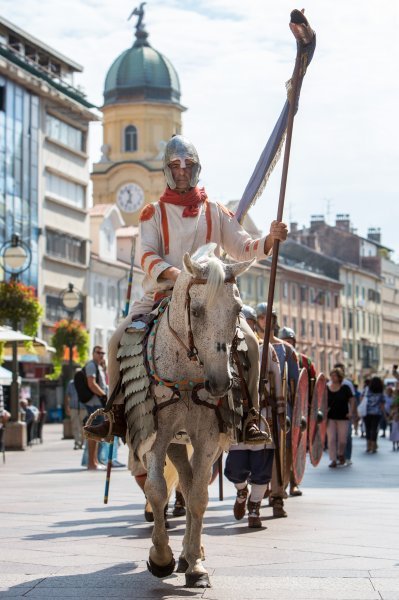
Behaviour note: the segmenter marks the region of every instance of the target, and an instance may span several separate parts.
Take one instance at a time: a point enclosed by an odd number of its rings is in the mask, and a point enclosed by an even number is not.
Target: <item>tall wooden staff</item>
[[[303,13],[305,11],[294,10],[291,14],[290,27],[297,40],[297,52],[291,87],[288,92],[289,106],[285,147],[277,216],[277,221],[282,222],[283,214],[287,179],[294,120],[304,71],[307,65],[303,63],[303,44],[311,42],[308,23]],[[273,304],[280,242],[276,239],[273,244],[272,261],[268,294],[264,341],[264,345],[268,344],[270,338]],[[283,485],[283,467],[281,459],[280,442],[277,427],[277,415],[274,407],[273,414],[273,430],[276,449],[276,463],[279,485]],[[262,354],[259,387],[261,405],[265,403],[266,395],[267,372],[269,352],[265,349]]]
[[[132,239],[131,258],[130,269],[128,279],[128,285],[126,294],[126,298],[125,307],[123,313],[123,317],[127,317],[129,312],[131,296],[133,280],[134,266],[135,259],[136,241],[134,235]],[[108,504],[109,491],[111,474],[112,466],[112,461],[114,445],[114,437],[112,436],[109,446],[106,477],[105,489],[104,494],[104,504]]]

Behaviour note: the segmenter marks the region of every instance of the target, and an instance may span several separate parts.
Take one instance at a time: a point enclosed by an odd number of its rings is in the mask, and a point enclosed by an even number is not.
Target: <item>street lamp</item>
[[[28,245],[19,238],[18,234],[12,234],[11,239],[2,244],[0,251],[0,256],[2,259],[2,267],[5,273],[9,274],[12,281],[17,281],[19,275],[30,267],[32,259],[32,253]],[[10,401],[11,417],[12,421],[19,422],[19,410],[18,399],[19,395],[18,384],[18,347],[17,342],[12,342],[12,381],[10,391]],[[18,329],[18,323],[12,323],[14,329]]]
[[[16,234],[12,234],[11,239],[3,244],[0,249],[0,255],[2,258],[2,269],[11,276],[11,279],[17,279],[19,275],[30,267],[32,259],[32,254],[28,245],[20,239],[20,237]]]
[[[63,307],[68,314],[68,318],[71,322],[74,315],[81,302],[82,296],[81,292],[75,288],[73,284],[69,283],[67,288],[60,292],[60,299]],[[69,344],[68,349],[69,347],[69,379],[72,379],[73,373],[73,345]]]

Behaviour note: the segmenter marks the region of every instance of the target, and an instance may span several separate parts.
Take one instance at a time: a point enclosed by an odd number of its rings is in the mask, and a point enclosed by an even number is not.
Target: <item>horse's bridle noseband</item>
[[[184,348],[190,361],[197,361],[200,366],[204,365],[199,358],[198,351],[195,344],[191,321],[191,301],[190,290],[193,285],[204,285],[208,282],[207,279],[195,278],[191,278],[186,290],[185,299],[185,310],[187,315],[188,331],[187,333],[188,337],[188,345],[185,344],[183,340],[179,337],[178,333],[174,330],[170,324],[169,313],[169,304],[167,311],[167,320],[168,326],[171,332],[176,339]],[[232,276],[225,280],[224,283],[236,283],[236,278]]]

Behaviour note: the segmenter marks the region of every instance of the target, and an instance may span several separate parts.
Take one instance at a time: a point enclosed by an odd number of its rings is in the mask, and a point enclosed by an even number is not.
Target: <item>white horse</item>
[[[157,324],[157,330],[149,349],[149,362],[153,374],[169,386],[157,386],[157,389],[171,389],[170,382],[175,382],[174,390],[178,390],[180,397],[175,403],[172,398],[164,408],[158,408],[157,415],[158,427],[156,435],[138,451],[148,472],[144,491],[153,508],[154,524],[148,567],[155,576],[163,578],[173,573],[175,563],[164,522],[164,510],[167,500],[167,489],[164,477],[164,468],[166,453],[176,466],[186,504],[186,527],[181,554],[179,558],[178,571],[185,573],[187,587],[210,587],[209,576],[202,563],[203,555],[201,540],[203,517],[208,501],[208,487],[211,469],[221,442],[218,420],[215,409],[220,398],[226,394],[232,385],[232,376],[230,368],[230,349],[236,333],[237,320],[242,304],[235,278],[249,268],[253,261],[226,265],[213,255],[214,244],[203,247],[192,257],[185,253],[184,269],[177,279],[169,306]],[[182,431],[187,432],[194,450],[190,465],[185,445],[171,443]]]

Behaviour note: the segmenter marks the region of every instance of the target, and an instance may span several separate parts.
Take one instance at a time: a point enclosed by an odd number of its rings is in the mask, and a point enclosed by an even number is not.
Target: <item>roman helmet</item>
[[[259,317],[267,314],[267,302],[262,302],[256,305],[256,316]],[[273,307],[272,312],[272,316],[276,318],[277,320],[277,313],[275,309]]]
[[[255,309],[248,305],[243,305],[241,309],[241,311],[243,314],[246,320],[251,319],[256,322],[257,318],[257,315]]]
[[[163,160],[163,168],[168,187],[175,190],[176,184],[173,178],[169,165],[172,161],[179,160],[183,169],[186,165],[185,161],[189,160],[193,162],[192,174],[190,182],[190,187],[195,187],[198,183],[201,166],[196,148],[194,146],[188,139],[181,135],[175,135],[170,139],[166,145]]]
[[[291,328],[285,326],[281,329],[280,329],[278,337],[283,340],[288,339],[292,339],[292,340],[296,341],[296,336],[295,331]]]

